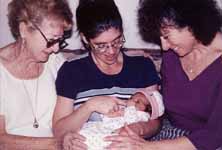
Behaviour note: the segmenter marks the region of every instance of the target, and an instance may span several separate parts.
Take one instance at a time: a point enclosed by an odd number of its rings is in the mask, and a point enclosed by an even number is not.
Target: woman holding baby
[[[156,90],[160,80],[156,71],[153,63],[150,59],[142,57],[132,57],[126,56],[123,52],[123,46],[125,41],[123,33],[122,20],[117,7],[112,0],[96,0],[94,1],[81,1],[76,12],[78,30],[86,47],[89,52],[89,56],[81,59],[64,63],[60,70],[56,81],[56,85],[58,97],[53,119],[53,125],[54,135],[59,138],[63,138],[64,135],[69,132],[78,132],[87,121],[96,121],[101,120],[101,114],[107,115],[120,109],[120,105],[126,106],[126,101],[118,99],[128,99],[132,94],[136,93],[137,89],[142,88],[152,90]],[[157,131],[159,124],[159,119],[154,119],[147,122],[142,122],[130,124],[129,128],[141,136],[146,135],[153,135]],[[69,144],[65,145],[65,149],[73,148],[78,149],[86,149],[87,146],[83,143],[84,139],[83,137],[77,134],[69,133],[69,138],[65,137]],[[124,128],[122,128],[119,133],[124,133]],[[82,140],[82,142],[76,142]]]

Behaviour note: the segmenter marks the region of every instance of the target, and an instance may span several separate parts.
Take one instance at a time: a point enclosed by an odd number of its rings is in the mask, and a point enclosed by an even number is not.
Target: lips
[[[114,57],[106,57],[106,59],[112,61],[110,60],[114,60]]]
[[[109,55],[104,57],[107,58],[105,59],[112,61],[110,60],[114,60],[116,58],[115,55]]]

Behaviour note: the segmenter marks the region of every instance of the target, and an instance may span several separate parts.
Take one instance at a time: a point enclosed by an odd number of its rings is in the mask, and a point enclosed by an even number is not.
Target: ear
[[[21,22],[19,25],[19,30],[21,38],[25,38],[27,33],[27,26],[25,22]]]
[[[84,35],[83,33],[80,33],[81,38],[84,43],[87,44],[89,43],[87,39]]]

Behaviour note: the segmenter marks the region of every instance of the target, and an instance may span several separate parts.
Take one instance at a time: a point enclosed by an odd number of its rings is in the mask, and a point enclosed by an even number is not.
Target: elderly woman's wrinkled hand
[[[71,132],[67,133],[64,137],[63,142],[63,150],[87,150],[87,145],[83,142],[85,141],[85,137],[84,137],[81,135],[75,132]]]
[[[142,138],[140,137],[135,133],[127,126],[125,126],[125,130],[127,134],[118,135],[110,136],[106,137],[105,140],[107,141],[111,141],[112,143],[105,149],[108,150],[139,150],[149,150],[147,149],[146,148],[146,141]]]

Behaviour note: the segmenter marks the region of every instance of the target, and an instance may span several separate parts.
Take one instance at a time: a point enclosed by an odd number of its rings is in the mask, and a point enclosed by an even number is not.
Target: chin
[[[177,57],[184,57],[185,55],[179,53],[175,53],[179,56]]]
[[[112,59],[108,60],[110,59],[104,59],[104,61],[105,63],[110,65],[114,64],[118,61],[117,58]]]
[[[178,49],[173,51],[180,57],[183,57],[189,54],[190,54],[191,51],[185,51],[182,49]]]
[[[104,61],[105,62],[108,64],[113,64],[117,62],[118,61],[118,57],[113,57],[110,59],[105,58]]]
[[[104,61],[104,63],[108,65],[112,65],[116,63],[116,61]]]
[[[40,62],[45,63],[48,61],[49,57],[49,55],[47,56],[45,56],[38,59]]]
[[[188,55],[190,53],[178,53],[176,54],[180,57],[184,57]]]

